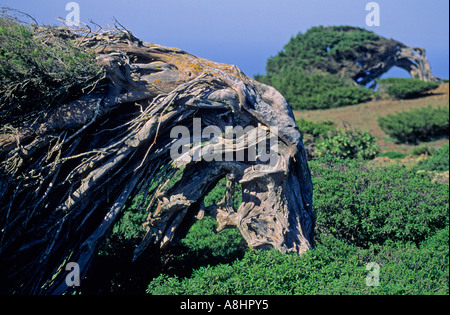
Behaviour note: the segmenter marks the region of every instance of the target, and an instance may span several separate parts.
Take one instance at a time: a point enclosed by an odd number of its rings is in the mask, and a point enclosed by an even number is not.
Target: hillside
[[[298,111],[294,111],[295,119],[302,118],[313,121],[323,121],[327,120],[335,122],[340,128],[345,125],[358,130],[367,130],[378,139],[377,143],[382,152],[389,151],[397,151],[405,153],[409,153],[413,148],[425,144],[421,143],[417,145],[397,144],[378,126],[377,119],[378,117],[402,111],[410,110],[429,106],[438,107],[449,106],[449,83],[443,83],[437,89],[432,91],[426,96],[418,98],[406,100],[380,100],[363,103],[356,105],[337,108],[318,110]],[[430,147],[438,148],[450,142],[447,138],[435,141],[425,143]]]

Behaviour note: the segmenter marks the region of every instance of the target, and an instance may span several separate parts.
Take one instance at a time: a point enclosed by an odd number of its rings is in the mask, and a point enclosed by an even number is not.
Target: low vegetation
[[[411,143],[415,144],[421,141],[428,141],[439,138],[448,137],[449,131],[449,107],[428,107],[392,114],[378,118],[378,122],[381,129],[398,142],[401,143]]]
[[[256,76],[255,78],[259,81],[270,84],[282,93],[294,110],[325,109],[357,104],[368,101],[372,98],[373,92],[365,88],[352,85],[349,81],[327,73],[310,73],[304,70],[296,70],[290,68],[284,71],[282,75],[278,75]]]
[[[315,154],[319,157],[328,156],[339,158],[348,158],[368,160],[375,158],[379,152],[379,148],[376,144],[377,139],[371,135],[368,131],[363,131],[347,129],[341,129],[327,135],[324,140],[318,143],[317,145]]]
[[[432,155],[428,158],[424,160],[419,161],[418,165],[418,169],[423,170],[439,172],[444,172],[449,171],[449,145],[444,146],[438,150],[434,151]]]
[[[314,181],[315,211],[317,215],[317,228],[316,247],[302,256],[294,254],[283,254],[273,250],[269,251],[247,250],[243,257],[232,262],[215,265],[207,265],[194,269],[191,275],[183,276],[162,274],[152,280],[146,289],[149,294],[361,294],[448,294],[449,265],[448,226],[448,186],[431,182],[429,175],[425,173],[417,173],[417,169],[395,166],[375,170],[368,168],[362,161],[324,159],[311,162]],[[366,279],[369,273],[366,269],[368,263],[377,263],[380,267],[380,286],[367,286]]]
[[[437,88],[440,84],[436,82],[427,82],[422,80],[411,78],[386,78],[377,81],[378,85],[378,92],[383,94],[387,94],[393,98],[398,99],[405,99],[417,97],[422,95],[425,93]]]
[[[314,151],[309,153],[311,159],[325,156],[337,158],[356,158],[366,160],[374,159],[380,151],[376,143],[377,139],[371,135],[368,131],[364,131],[354,130],[348,127],[344,129],[338,129],[333,122],[329,121],[313,122],[303,119],[298,119],[296,122],[305,139],[304,143],[308,147],[314,145]]]
[[[150,282],[140,286],[149,294],[350,294],[449,294],[449,250],[449,196],[448,185],[433,182],[431,173],[418,171],[422,169],[439,171],[448,170],[448,145],[434,152],[432,156],[415,166],[407,167],[400,164],[374,168],[359,159],[337,159],[332,157],[320,158],[310,162],[314,187],[314,210],[317,216],[315,248],[302,256],[295,254],[283,254],[274,250],[262,251],[249,249],[237,229],[229,229],[216,233],[217,224],[214,219],[207,217],[196,222],[170,254],[161,258],[161,262],[153,267],[160,272],[152,275]],[[132,209],[126,212],[108,242],[110,248],[115,248],[115,257],[120,256],[120,248],[126,253],[126,248],[133,248],[140,239],[132,230],[139,231],[140,225],[136,217],[128,214],[137,210]],[[366,281],[369,272],[366,268],[370,262],[380,265],[380,286],[367,286]],[[225,191],[225,184],[220,182],[206,198],[207,205],[219,202]],[[239,205],[240,195],[237,191],[235,198],[235,206]],[[114,282],[114,286],[126,286],[129,282]],[[125,238],[129,241],[128,246],[116,241]],[[121,292],[118,287],[112,287],[110,292]],[[102,253],[107,260],[112,253]]]

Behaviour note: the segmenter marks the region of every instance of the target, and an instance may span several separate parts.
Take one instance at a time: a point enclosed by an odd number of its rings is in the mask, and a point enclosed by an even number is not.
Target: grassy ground
[[[383,100],[373,101],[356,105],[337,108],[324,110],[296,111],[294,113],[296,118],[302,118],[314,121],[320,121],[329,120],[335,122],[340,128],[345,125],[358,130],[367,130],[374,136],[378,138],[377,143],[382,152],[391,151],[397,151],[409,154],[414,147],[423,145],[423,143],[417,145],[397,144],[386,134],[382,131],[377,122],[378,117],[402,111],[406,111],[429,106],[438,107],[449,106],[449,83],[443,83],[436,90],[432,91],[427,95],[419,98],[407,100]],[[433,147],[437,149],[450,142],[447,138],[426,143],[430,148]]]

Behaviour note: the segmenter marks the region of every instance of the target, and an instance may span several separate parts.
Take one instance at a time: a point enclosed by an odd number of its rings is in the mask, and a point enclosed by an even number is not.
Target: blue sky
[[[292,36],[318,25],[349,25],[363,27],[383,36],[396,39],[410,46],[425,47],[434,75],[444,78],[449,78],[449,0],[376,0],[380,7],[380,26],[366,26],[366,4],[373,0],[213,0],[78,0],[81,22],[92,20],[101,25],[112,24],[113,16],[142,40],[163,45],[177,47],[196,55],[220,62],[237,65],[249,76],[259,73],[265,73],[266,60],[279,52]],[[0,6],[7,6],[32,14],[41,24],[57,24],[56,16],[65,17],[69,12],[65,10],[68,0],[0,0]],[[405,71],[399,69],[389,73],[396,76],[408,76]]]

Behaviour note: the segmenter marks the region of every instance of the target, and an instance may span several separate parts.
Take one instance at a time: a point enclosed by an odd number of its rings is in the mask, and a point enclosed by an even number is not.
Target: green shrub
[[[297,119],[296,122],[303,136],[304,135],[310,135],[316,138],[322,137],[326,137],[330,131],[331,132],[336,131],[337,127],[335,126],[334,122],[330,121],[323,121],[315,122],[304,119]]]
[[[390,96],[394,98],[400,99],[404,99],[411,98],[419,96],[424,93],[437,88],[439,85],[439,83],[433,82],[428,82],[417,79],[409,78],[387,78],[376,81],[379,84],[378,91],[382,93],[386,93]]]
[[[449,145],[444,145],[441,149],[434,151],[433,155],[430,157],[424,160],[419,161],[418,165],[418,169],[423,170],[441,172],[449,171]]]
[[[215,261],[231,261],[238,257],[242,256],[247,246],[246,242],[241,235],[237,228],[226,229],[217,233],[215,231],[219,225],[213,217],[205,217],[192,225],[185,238],[181,240],[181,244],[185,246],[186,252],[183,259],[187,256],[193,256],[197,263],[202,262],[212,263]],[[217,204],[221,201],[225,194],[226,186],[226,178],[222,178],[218,183],[204,199],[206,207]],[[237,182],[234,197],[234,208],[237,210],[242,202],[242,186]]]
[[[325,109],[357,104],[371,100],[373,92],[371,90],[361,87],[356,87],[349,83],[349,81],[330,74],[320,73],[316,73],[310,74],[304,71],[287,71],[281,75],[255,76],[256,80],[273,86],[285,97],[293,109],[299,110],[302,109]]]
[[[231,261],[242,255],[247,246],[246,242],[241,235],[237,228],[230,229],[226,229],[217,233],[214,231],[218,226],[216,220],[210,217],[205,217],[205,218],[193,224],[185,238],[181,242],[188,250],[188,255],[194,255],[195,259],[209,262],[210,263],[214,260],[220,259],[222,261]]]
[[[235,261],[234,263],[203,267],[197,270],[189,278],[170,277],[163,274],[151,281],[147,289],[147,294],[164,295],[223,295],[228,294],[250,295],[325,294],[329,295],[342,294],[448,294],[449,264],[448,229],[444,229],[428,240],[417,246],[413,244],[397,244],[365,250],[358,248],[332,236],[322,236],[319,244],[313,249],[300,256],[296,254],[284,254],[275,250],[265,251],[248,251],[243,259]],[[367,286],[366,281],[369,271],[365,269],[368,263],[377,263],[380,267],[379,286]]]
[[[449,291],[449,271],[448,186],[432,183],[428,174],[417,174],[416,170],[400,166],[377,169],[370,169],[359,161],[323,159],[310,163],[314,183],[314,210],[317,214],[316,247],[302,255],[281,253],[275,250],[264,251],[250,250],[242,258],[231,263],[200,267],[187,277],[171,276],[162,274],[151,281],[147,288],[147,294],[194,294],[198,295],[233,294],[263,295],[274,294],[438,294],[448,295]],[[380,268],[380,286],[366,286],[366,278],[371,270],[366,270],[367,263],[377,263]]]
[[[143,226],[148,214],[137,207],[137,206],[144,196],[141,195],[134,197],[132,205],[123,211],[123,215],[113,227],[113,228],[99,254],[103,256],[114,255],[119,255],[123,251],[129,251],[139,244],[139,243],[146,234],[146,230]]]
[[[319,161],[310,161],[314,190],[314,210],[317,216],[316,229],[316,234],[333,235],[354,245],[367,248],[372,244],[383,244],[388,241],[414,242],[418,243],[424,240],[427,236],[448,225],[449,219],[449,193],[446,185],[431,182],[431,176],[426,173],[417,174],[417,170],[398,165],[391,166],[384,168],[369,168],[360,161],[354,160],[343,160],[327,159]]]
[[[402,159],[406,157],[408,155],[406,154],[401,152],[395,151],[388,151],[378,155],[381,157],[388,157],[390,159]]]
[[[429,146],[425,144],[423,145],[422,145],[412,148],[410,152],[410,155],[418,157],[422,155],[432,155],[434,151],[434,149],[429,147]]]
[[[376,144],[377,139],[368,132],[364,131],[346,129],[342,130],[338,130],[333,133],[329,133],[327,137],[322,141],[317,143],[315,154],[319,157],[329,156],[336,158],[348,158],[371,159],[375,158],[379,151],[379,149]]]
[[[306,253],[301,257],[296,254],[286,254],[273,250],[266,251],[252,250],[248,251],[243,258],[229,265],[222,264],[215,266],[202,267],[194,272],[191,277],[182,279],[163,275],[153,280],[148,286],[147,293],[152,294],[221,295],[231,294],[250,295],[270,295],[338,293],[345,289],[346,284],[360,278],[361,282],[359,286],[363,289],[364,283],[364,267],[360,265],[360,261],[357,248],[333,238],[327,245],[320,245],[315,249]]]
[[[437,108],[429,106],[429,107],[393,114],[378,118],[378,123],[383,131],[400,143],[416,143],[420,141],[428,141],[442,137],[448,137],[449,129],[449,107],[437,107]]]
[[[209,193],[205,196],[204,201],[206,207],[216,204],[217,204],[221,201],[225,194],[227,181],[226,178],[222,178],[217,184]],[[234,199],[234,206],[235,210],[237,210],[242,202],[242,188],[241,184],[237,183],[236,184],[235,189],[235,193],[233,197]]]

